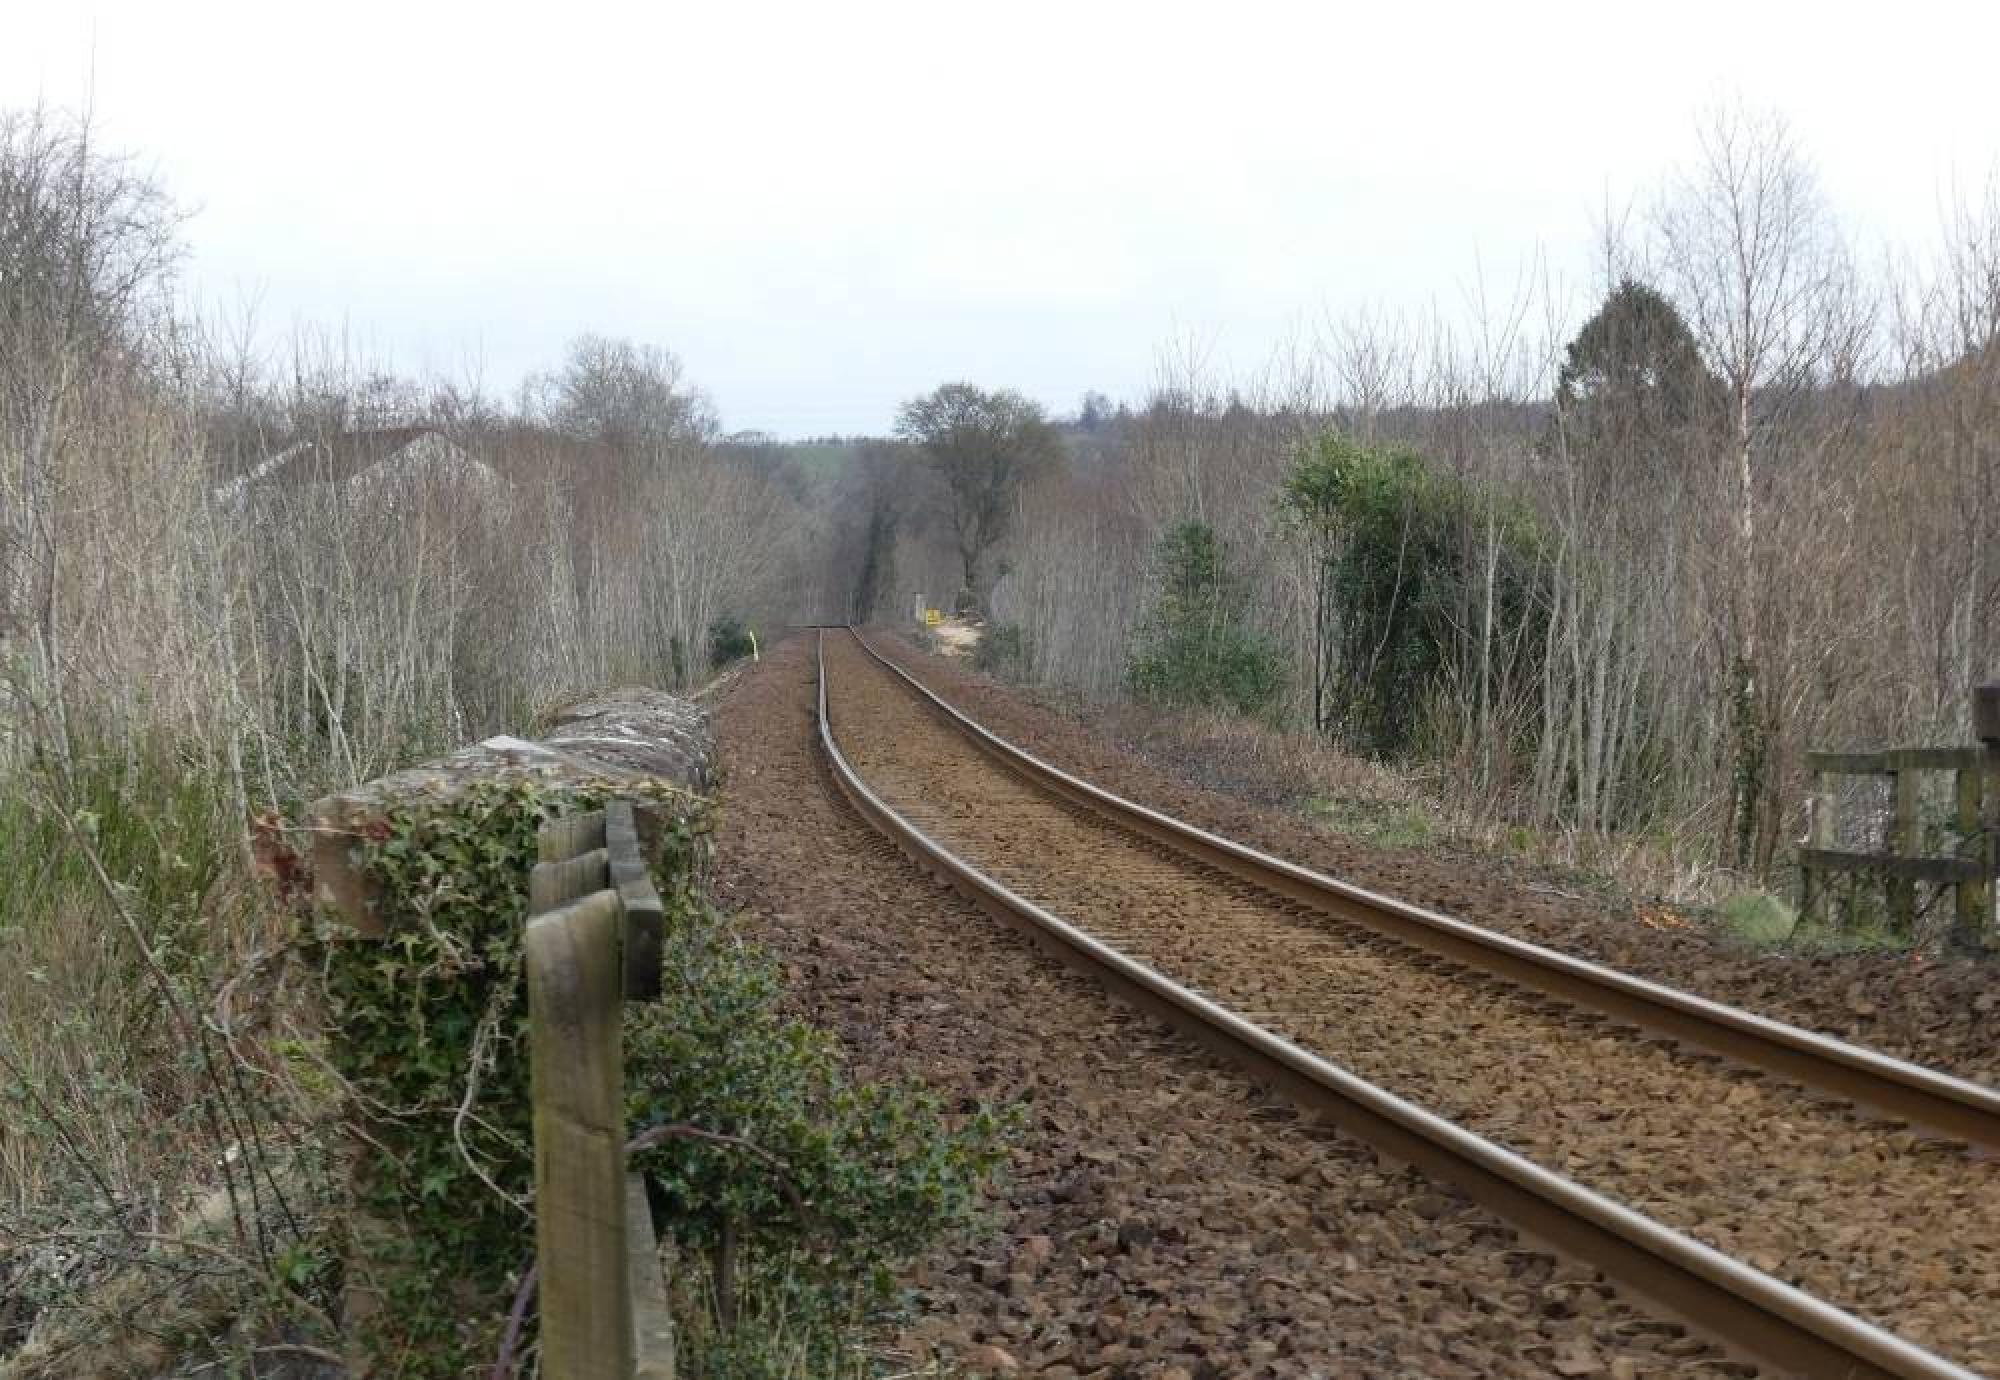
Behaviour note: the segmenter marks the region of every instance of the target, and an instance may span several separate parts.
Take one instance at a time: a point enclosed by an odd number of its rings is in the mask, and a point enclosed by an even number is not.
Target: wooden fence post
[[[1963,878],[1955,888],[1955,918],[1956,938],[1965,944],[1979,941],[1991,910],[1991,850],[1986,834],[1983,805],[1986,764],[1982,762],[1958,769],[1955,775],[1955,826],[1961,840],[1961,855],[1968,861],[1982,868],[1981,875]]]
[[[1984,771],[1971,773],[1978,781],[1980,827],[1973,859],[1983,867],[1974,897],[1966,899],[1972,886],[1961,884],[1959,920],[1970,932],[1967,937],[1984,941],[1994,920],[1993,876],[2000,863],[2000,681],[1978,686],[1974,692],[1974,728],[1985,749]],[[1965,808],[1965,797],[1962,785],[1960,804],[1962,819]]]
[[[1807,846],[1813,850],[1831,849],[1836,837],[1835,815],[1836,799],[1833,790],[1833,777],[1826,771],[1814,771],[1814,790],[1809,800],[1809,826]],[[1800,919],[1809,924],[1818,922],[1825,899],[1825,875],[1808,858],[1800,863],[1801,880]]]
[[[566,815],[544,823],[538,833],[538,862],[564,861],[605,847],[606,812],[600,810]]]
[[[632,1326],[635,1361],[634,1380],[675,1380],[676,1368],[674,1329],[643,1176],[631,1172],[626,1179],[626,1205],[633,1305]]]
[[[1915,770],[1905,767],[1890,771],[1893,811],[1886,851],[1896,857],[1913,858],[1921,854],[1921,825],[1918,815],[1920,777]],[[1915,927],[1917,883],[1915,877],[1892,875],[1886,881],[1887,906],[1890,923],[1897,933],[1909,935]]]
[[[641,847],[638,818],[630,801],[614,801],[606,806],[604,831],[607,857],[608,885],[617,890],[624,905],[625,997],[632,1001],[649,1001],[660,996],[661,967],[664,939],[664,906],[656,890]]]
[[[624,978],[620,939],[623,917],[617,892],[604,890],[530,920],[524,939],[529,994],[536,1206],[543,1373],[553,1380],[630,1380],[634,1364],[632,1279],[627,1234],[621,1027]]]

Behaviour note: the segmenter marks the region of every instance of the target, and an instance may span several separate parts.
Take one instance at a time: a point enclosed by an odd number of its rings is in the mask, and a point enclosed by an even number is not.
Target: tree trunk
[[[1758,704],[1759,684],[1757,658],[1755,570],[1756,556],[1756,521],[1750,411],[1751,395],[1747,376],[1736,387],[1735,436],[1739,491],[1737,518],[1739,548],[1734,595],[1737,647],[1731,674],[1731,720],[1734,745],[1734,855],[1739,866],[1754,866],[1767,767],[1765,736]]]

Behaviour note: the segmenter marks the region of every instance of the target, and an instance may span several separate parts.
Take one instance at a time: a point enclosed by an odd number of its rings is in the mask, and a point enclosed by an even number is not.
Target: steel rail
[[[869,645],[857,630],[850,629],[859,645],[990,756],[1044,789],[1108,818],[1114,823],[1262,888],[1448,960],[1789,1079],[1834,1097],[1864,1105],[1949,1138],[2000,1151],[2000,1090],[1651,981],[1363,888],[1257,850],[1115,795],[1035,757],[973,720]]]
[[[1760,1363],[1812,1377],[1902,1377],[1906,1380],[1977,1380],[1974,1373],[1643,1215],[1388,1092],[1219,1006],[1006,888],[918,829],[868,787],[842,752],[832,731],[822,629],[817,640],[819,738],[835,783],[860,814],[939,880],[1070,967],[1094,979],[1123,1001],[1168,1023],[1301,1107],[1356,1135],[1389,1157],[1456,1186],[1528,1236],[1600,1269],[1622,1287]]]

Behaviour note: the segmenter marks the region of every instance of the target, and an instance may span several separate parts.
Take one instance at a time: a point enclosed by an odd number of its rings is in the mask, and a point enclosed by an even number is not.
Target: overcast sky
[[[950,377],[1014,387],[1066,411],[1087,387],[1136,398],[1170,339],[1207,341],[1221,365],[1251,369],[1295,326],[1360,306],[1456,306],[1479,266],[1502,280],[1539,250],[1565,276],[1587,279],[1592,225],[1604,206],[1646,196],[1694,147],[1694,116],[1719,98],[1782,109],[1818,166],[1827,195],[1865,246],[1932,240],[1951,185],[1981,186],[2000,158],[2000,3],[1707,3],[1312,4],[860,3],[373,3],[0,1],[0,106],[92,103],[107,141],[140,154],[191,209],[189,284],[213,307],[254,301],[267,332],[330,325],[406,370],[475,374],[502,392],[588,329],[671,347],[715,400],[726,425],[788,435],[885,430],[899,401]]]

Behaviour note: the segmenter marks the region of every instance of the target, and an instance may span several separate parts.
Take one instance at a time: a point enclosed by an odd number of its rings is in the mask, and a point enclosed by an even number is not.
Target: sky
[[[1282,343],[1353,311],[1451,310],[1538,260],[1566,281],[1590,281],[1594,230],[1608,208],[1645,207],[1674,167],[1693,159],[1698,115],[1723,100],[1782,112],[1815,165],[1827,198],[1863,249],[1935,242],[1942,200],[2000,170],[1999,3],[1718,3],[1218,3],[765,3],[761,0],[537,3],[0,0],[0,108],[88,105],[105,142],[137,156],[190,212],[185,286],[209,310],[253,321],[268,343],[302,330],[335,332],[373,360],[507,392],[587,330],[669,347],[714,401],[725,427],[797,436],[884,432],[900,402],[951,378],[1016,389],[1065,412],[1089,389],[1136,400],[1168,348],[1193,346],[1221,371],[1253,372]]]

